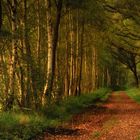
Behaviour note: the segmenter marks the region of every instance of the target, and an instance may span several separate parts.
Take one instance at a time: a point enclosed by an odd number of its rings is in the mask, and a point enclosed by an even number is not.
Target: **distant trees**
[[[133,73],[135,80],[135,84],[138,88],[139,84],[138,69],[138,67],[137,67],[139,63],[140,55],[139,34],[139,24],[138,19],[140,18],[138,14],[138,12],[140,9],[138,5],[140,5],[140,3],[139,2],[134,0],[135,1],[129,0],[130,1],[122,0],[123,1],[109,2],[105,3],[105,8],[110,14],[111,12],[111,21],[114,25],[110,27],[111,35],[113,35],[109,37],[110,46],[112,46],[111,52],[113,53],[114,57],[118,60],[123,64],[126,65],[129,70]]]
[[[129,69],[130,69],[130,70],[133,74],[135,79],[135,83],[136,87],[139,87],[139,80],[137,68],[137,64],[140,63],[138,58],[140,58],[139,55],[133,52],[126,50],[122,47],[121,47],[114,43],[112,43],[113,46],[111,47],[116,47],[111,50],[112,52],[112,54],[114,57],[115,58],[123,64]]]

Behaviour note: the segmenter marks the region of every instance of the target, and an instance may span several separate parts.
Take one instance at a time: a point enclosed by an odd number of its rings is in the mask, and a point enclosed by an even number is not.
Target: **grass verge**
[[[133,88],[131,89],[130,89],[126,91],[127,95],[138,103],[140,103],[140,88]],[[136,139],[139,140],[140,140],[140,135],[139,133]]]
[[[128,89],[126,92],[128,96],[137,102],[140,103],[140,88],[131,88],[133,89]]]
[[[47,110],[42,113],[38,114],[39,113],[34,113],[28,114],[30,113],[14,112],[1,112],[0,115],[0,140],[27,140],[35,138],[35,136],[41,134],[49,127],[55,127],[59,125],[63,122],[71,118],[72,115],[79,113],[84,109],[87,107],[97,103],[98,102],[102,102],[106,101],[109,95],[109,89],[107,89],[103,88],[105,89],[100,89],[91,94],[85,94],[78,97],[70,97],[62,101],[57,104],[51,105]]]

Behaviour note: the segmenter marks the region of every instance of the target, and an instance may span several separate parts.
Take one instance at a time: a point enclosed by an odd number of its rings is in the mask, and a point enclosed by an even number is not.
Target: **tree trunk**
[[[76,33],[76,51],[75,66],[75,79],[74,77],[75,81],[74,90],[74,95],[78,95],[79,90],[78,85],[79,78],[79,74],[80,68],[79,70],[80,66],[80,58],[79,54],[80,46],[79,39],[80,41],[79,32],[80,34],[79,21],[79,10],[78,8],[76,12],[77,16],[76,27],[77,28]]]
[[[81,87],[82,75],[83,61],[83,49],[84,35],[84,20],[82,24],[81,35],[80,48],[80,60],[79,73],[78,83],[77,88],[77,94],[78,96],[81,95]]]
[[[94,73],[95,71],[94,76],[95,82],[94,86],[95,84],[95,89],[97,89],[99,85],[99,78],[98,71],[99,73],[97,61],[98,57],[97,59],[98,55],[97,54],[97,49],[98,48],[94,47],[94,68],[95,66],[94,70],[95,69]]]
[[[74,93],[73,94],[74,90],[73,92],[74,82],[74,74],[75,76],[74,70],[74,66],[75,68],[74,63],[74,51],[75,53],[74,48],[74,26],[73,28],[74,25],[73,16],[71,12],[71,9],[69,9],[69,23],[70,33],[69,31],[70,37],[70,76],[69,91],[69,95],[73,95]]]
[[[69,23],[67,16],[65,20],[66,20],[65,29],[66,37],[65,42],[66,40],[66,49],[65,62],[65,92],[64,90],[65,94],[64,92],[65,96],[65,97],[69,96],[69,79],[70,81],[69,76],[69,45],[68,38],[69,40],[68,36],[69,38],[69,34],[68,30],[69,32],[68,27],[68,21]]]
[[[31,53],[31,48],[28,37],[29,37],[27,27],[27,0],[24,0],[24,8],[25,12],[24,19],[25,24],[24,22],[25,33],[24,36],[25,46],[27,58],[26,57],[27,67],[27,88],[26,101],[27,107],[35,107],[37,110],[38,106],[38,99],[37,90],[36,71],[34,64],[34,63]],[[31,106],[31,94],[32,92],[33,90],[33,95],[34,103],[36,104],[32,104],[35,106]],[[31,88],[32,90],[31,92]]]
[[[10,62],[9,75],[9,85],[8,96],[10,97],[7,97],[6,102],[6,110],[11,109],[13,107],[15,96],[15,89],[16,81],[15,83],[16,77],[15,75],[16,71],[17,55],[17,45],[18,47],[17,31],[18,27],[17,22],[17,5],[16,1],[12,1],[12,5],[11,9],[12,17],[11,16],[12,20],[12,33],[13,37],[12,42],[12,49]]]
[[[51,5],[51,0],[46,0],[46,4],[47,10],[46,15],[47,13],[47,25],[48,41],[48,57],[47,74],[47,79],[44,89],[44,95],[46,95],[46,97],[48,104],[50,103],[51,99],[51,95],[53,88],[54,78],[55,74],[55,70],[56,54],[57,44],[58,42],[59,28],[61,15],[62,3],[63,0],[59,0],[56,4],[57,10],[56,17],[56,21],[53,29],[52,22]]]
[[[134,65],[133,71],[132,71],[134,75],[135,81],[136,88],[137,87],[139,87],[139,80],[137,72],[137,68],[136,63],[132,64]],[[135,61],[134,60],[134,62],[135,62]]]
[[[2,21],[2,0],[0,0],[0,29],[1,31]]]
[[[40,45],[41,37],[40,32],[41,34],[40,29],[41,24],[40,21],[40,4],[39,0],[37,0],[37,54],[38,64],[39,70],[41,66],[40,57],[40,48],[41,50]]]

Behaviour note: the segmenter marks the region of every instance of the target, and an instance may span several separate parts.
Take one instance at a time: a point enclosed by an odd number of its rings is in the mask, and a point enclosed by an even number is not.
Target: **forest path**
[[[74,116],[72,120],[66,124],[61,128],[56,129],[54,133],[54,130],[49,130],[50,132],[46,134],[44,140],[136,140],[140,139],[140,105],[135,102],[131,99],[123,92],[118,92],[120,93],[113,93],[109,99],[107,103],[98,107],[91,107],[84,111],[86,112]]]

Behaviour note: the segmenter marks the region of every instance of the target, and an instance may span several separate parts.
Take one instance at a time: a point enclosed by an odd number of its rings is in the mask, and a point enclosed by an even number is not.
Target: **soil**
[[[94,106],[87,108],[84,112],[73,117],[72,120],[57,128],[49,128],[45,134],[44,138],[41,139],[44,140],[136,140],[140,139],[140,104],[137,103],[131,99],[123,92],[118,92],[116,93],[112,93],[112,94],[109,99],[105,104],[98,106]]]

